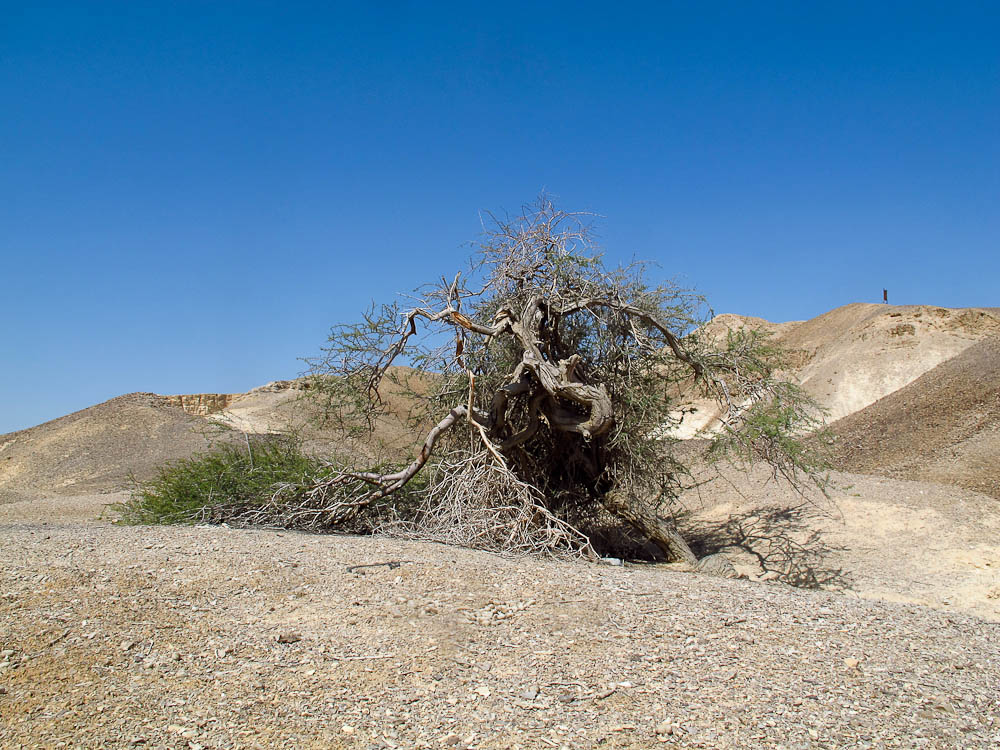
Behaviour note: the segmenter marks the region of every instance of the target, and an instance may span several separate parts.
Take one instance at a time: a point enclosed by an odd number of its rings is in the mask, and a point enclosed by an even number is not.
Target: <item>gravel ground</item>
[[[0,520],[0,747],[275,748],[429,748],[870,747],[994,748],[1000,745],[1000,626],[973,616],[793,589],[780,584],[721,579],[660,566],[612,566],[501,557],[437,545],[379,539],[196,527],[127,528],[62,511],[45,519],[45,504],[34,503],[30,518],[9,510]]]

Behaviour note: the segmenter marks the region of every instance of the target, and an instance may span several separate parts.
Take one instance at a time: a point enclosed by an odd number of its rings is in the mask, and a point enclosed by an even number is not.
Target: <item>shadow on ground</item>
[[[723,552],[728,556],[735,552],[756,562],[760,568],[760,574],[769,580],[777,580],[800,588],[846,590],[851,588],[852,580],[847,571],[829,564],[829,558],[842,548],[831,546],[816,529],[812,517],[818,512],[814,506],[808,503],[798,506],[769,506],[731,515],[725,520],[713,522],[687,520],[681,524],[683,533],[693,551],[699,558]]]

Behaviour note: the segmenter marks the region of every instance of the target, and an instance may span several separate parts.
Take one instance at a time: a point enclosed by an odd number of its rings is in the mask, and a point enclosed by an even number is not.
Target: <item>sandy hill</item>
[[[379,451],[408,451],[416,439],[408,424],[412,403],[389,378],[382,389],[391,414],[379,423],[374,442],[359,441],[334,428],[319,428],[312,422],[318,408],[304,397],[304,381],[277,381],[241,394],[200,394],[165,396],[149,393],[128,394],[22,431],[0,435],[0,504],[53,493],[64,495],[115,491],[128,487],[132,475],[141,480],[152,476],[157,466],[201,452],[221,441],[243,440],[243,434],[297,433],[310,451],[332,457],[346,454],[378,456]],[[415,382],[421,377],[401,368],[400,375]]]
[[[825,409],[827,422],[833,422],[866,407],[910,383],[980,340],[1000,335],[1000,314],[992,308],[951,309],[921,305],[901,306],[856,303],[841,307],[807,321],[776,324],[758,318],[729,314],[716,316],[703,330],[711,337],[722,337],[726,331],[745,327],[767,332],[791,353],[789,374]],[[718,412],[713,402],[695,402],[698,411],[686,419],[677,435],[683,438],[692,437],[715,420]]]
[[[925,373],[911,383],[868,406],[833,423],[830,429],[835,441],[832,445],[834,463],[839,467],[853,472],[952,484],[1000,498],[1000,341],[999,337],[975,343],[956,356]]]
[[[155,394],[133,392],[28,429],[0,436],[0,503],[48,493],[73,494],[114,490],[127,486],[130,471],[139,476],[148,476],[156,466],[168,460],[185,457],[208,447],[210,440],[219,436],[219,429]]]
[[[775,338],[787,348],[802,353],[803,364],[795,369],[794,375],[804,388],[828,410],[828,421],[834,421],[865,407],[906,385],[938,365],[963,351],[977,341],[1000,334],[1000,316],[985,308],[950,309],[927,306],[896,306],[869,304],[853,304],[839,308],[778,333]]]
[[[935,432],[934,425],[942,421],[952,390],[965,403],[981,385],[965,387],[958,381],[979,371],[987,381],[996,368],[985,349],[933,375],[929,374],[984,339],[1000,336],[1000,312],[989,308],[949,309],[936,307],[850,304],[810,320],[781,323],[732,314],[718,315],[703,331],[714,338],[743,326],[767,331],[792,353],[790,374],[827,410],[830,423],[855,414],[927,375],[918,388],[838,427],[837,466],[847,470],[879,473],[883,465],[890,476],[955,481],[965,487],[996,493],[996,481],[986,478],[997,440],[989,419],[979,429],[973,400],[965,411],[951,409],[949,430]],[[0,436],[0,501],[46,492],[71,493],[116,490],[126,486],[129,473],[145,479],[158,464],[206,449],[212,440],[231,439],[230,431],[256,434],[297,432],[311,449],[329,456],[339,453],[366,454],[374,449],[339,432],[314,428],[316,408],[303,398],[303,381],[278,381],[242,394],[202,394],[171,396],[129,394],[20,432]],[[393,415],[381,423],[376,443],[384,451],[409,450],[419,436],[408,424],[412,403],[400,388],[387,380],[383,389]],[[715,405],[701,401],[699,411],[687,417],[677,436],[690,437],[715,418]],[[903,455],[906,435],[918,430],[927,449]],[[896,434],[897,441],[879,445],[879,435]],[[399,374],[416,382],[421,377],[401,367]],[[932,401],[918,409],[908,405],[926,398]],[[949,455],[930,455],[947,447]]]

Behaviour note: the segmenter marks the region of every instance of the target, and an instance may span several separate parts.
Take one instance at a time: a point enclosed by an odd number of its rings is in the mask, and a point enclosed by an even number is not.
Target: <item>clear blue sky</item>
[[[331,324],[354,319],[365,305],[449,272],[466,257],[463,243],[476,238],[480,209],[515,209],[546,188],[568,209],[591,209],[603,215],[602,240],[612,258],[644,257],[707,294],[715,309],[782,320],[807,318],[852,301],[878,301],[885,285],[893,302],[961,306],[1000,305],[1000,7],[995,2],[671,3],[163,3],[0,3],[0,432],[22,428],[126,392],[234,392],[301,372],[299,358],[315,353]]]

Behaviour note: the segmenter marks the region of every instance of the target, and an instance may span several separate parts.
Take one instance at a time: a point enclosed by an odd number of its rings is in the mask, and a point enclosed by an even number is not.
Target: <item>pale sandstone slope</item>
[[[978,341],[1000,334],[1000,314],[989,308],[950,309],[923,305],[901,306],[854,303],[836,309],[807,321],[776,324],[757,318],[728,314],[718,316],[703,329],[711,336],[720,337],[727,331],[744,327],[770,333],[775,341],[791,353],[789,375],[824,409],[826,422],[833,422],[862,409],[908,384]],[[696,400],[696,409],[673,434],[681,438],[689,438],[712,426],[719,414],[717,406],[708,400]]]
[[[794,371],[795,379],[828,411],[827,419],[831,422],[855,412],[908,384],[943,362],[957,355],[977,341],[1000,334],[1000,316],[981,308],[950,309],[920,305],[914,306],[895,306],[857,303],[836,309],[778,334],[775,339],[789,349],[802,352],[805,363]]]

